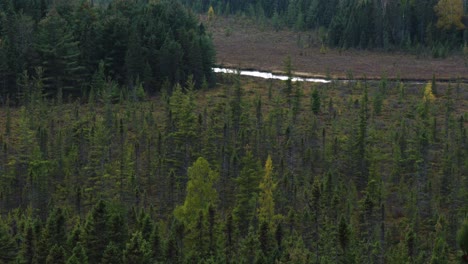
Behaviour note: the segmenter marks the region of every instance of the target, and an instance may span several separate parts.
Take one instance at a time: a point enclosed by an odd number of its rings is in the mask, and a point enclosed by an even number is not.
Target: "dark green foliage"
[[[255,215],[256,207],[259,191],[259,185],[262,175],[262,169],[260,164],[253,156],[251,152],[247,152],[246,156],[243,157],[241,162],[242,168],[236,181],[238,188],[236,197],[237,203],[233,211],[234,220],[238,225],[239,230],[243,235],[247,235],[248,228]]]
[[[73,249],[72,254],[68,260],[67,259],[67,264],[76,263],[86,264],[88,263],[88,259],[84,248],[80,242],[76,244],[76,245]]]
[[[17,248],[13,239],[13,238],[9,232],[9,228],[2,222],[0,222],[0,261],[4,263],[12,263],[15,259],[17,251]]]
[[[150,245],[142,236],[141,232],[135,232],[130,240],[127,244],[123,252],[123,264],[139,263],[146,264],[151,263],[151,258],[152,254],[151,250]]]
[[[465,219],[462,224],[462,225],[458,231],[457,234],[457,241],[460,248],[465,256],[468,255],[468,220],[466,219]]]
[[[314,114],[318,114],[320,111],[321,103],[320,96],[317,89],[314,89],[313,93],[312,91],[311,104],[312,111]]]
[[[264,21],[266,17],[277,31],[284,26],[297,30],[307,30],[324,31],[327,39],[321,37],[322,41],[341,48],[355,47],[360,48],[383,48],[387,50],[397,47],[405,49],[412,49],[420,52],[422,44],[437,57],[445,57],[450,48],[458,49],[463,43],[463,30],[458,30],[454,28],[444,29],[436,27],[438,20],[434,7],[439,2],[435,0],[395,1],[391,2],[379,1],[364,1],[352,0],[348,1],[328,0],[303,0],[299,1],[287,0],[264,0],[242,1],[220,0],[205,1],[201,0],[193,1],[183,1],[183,3],[199,12],[207,14],[208,5],[212,5],[216,14],[223,14],[228,15],[241,13],[260,21]]]
[[[286,81],[285,82],[285,89],[284,87],[285,95],[286,99],[289,105],[291,104],[291,99],[293,88],[292,78],[293,74],[293,68],[291,58],[289,55],[284,62],[284,69],[287,77],[288,77]]]
[[[105,251],[103,253],[102,258],[100,263],[103,264],[119,264],[123,263],[122,258],[122,251],[112,242],[110,242],[105,249]]]
[[[64,264],[66,263],[65,258],[65,252],[62,246],[56,245],[54,245],[50,250],[45,262],[47,264]]]
[[[173,29],[186,20],[178,5],[162,1],[134,10],[135,1],[118,1],[103,9],[93,9],[84,4],[56,6],[62,20],[68,23],[74,19],[63,15],[79,13],[89,18],[72,37],[76,40],[86,38],[86,28],[93,27],[107,37],[105,49],[96,44],[97,53],[107,53],[103,58],[96,57],[90,47],[77,46],[88,54],[80,59],[87,70],[90,87],[83,90],[90,100],[55,102],[43,96],[44,84],[49,85],[48,73],[37,70],[24,72],[19,79],[20,86],[19,107],[13,101],[0,110],[0,223],[0,262],[16,263],[180,263],[184,262],[219,263],[406,263],[454,262],[466,251],[464,240],[467,190],[466,84],[460,82],[453,91],[448,84],[437,83],[438,96],[424,102],[421,91],[424,85],[388,81],[344,84],[338,81],[310,89],[291,82],[290,103],[284,98],[285,82],[245,79],[223,75],[218,89],[196,91],[198,69],[191,77],[185,73],[191,65],[202,65],[199,55],[181,56],[179,76],[186,84],[172,86],[168,78],[161,95],[135,100],[134,91],[156,88],[161,74],[159,51],[149,49],[149,45],[162,46],[166,39],[161,32],[171,32],[170,39],[184,50],[188,47],[199,50],[202,45],[193,43],[198,33]],[[275,189],[259,183],[265,173],[260,165],[271,156]],[[294,4],[289,13],[305,16],[305,23],[325,23],[321,13],[312,10],[317,19],[309,21],[304,8],[293,10]],[[150,26],[139,15],[126,19],[135,12],[145,13],[154,24]],[[157,16],[166,17],[174,27],[155,22]],[[378,116],[375,98],[381,94],[383,106]],[[136,86],[137,90],[121,89],[118,82]],[[144,62],[142,67],[132,58],[141,52]],[[330,102],[327,110],[316,101]],[[326,1],[315,1],[317,5],[327,6]],[[419,104],[423,109],[422,116],[417,113]],[[116,43],[120,37],[129,40]],[[48,18],[38,16],[38,22]],[[267,99],[269,89],[272,101]]]
[[[18,256],[17,261],[21,264],[33,263],[34,257],[36,250],[36,241],[32,223],[27,223],[23,236],[23,241],[22,241]]]
[[[447,244],[443,238],[442,237],[438,237],[435,243],[430,263],[433,264],[444,264],[449,263],[448,260],[448,248]]]
[[[78,59],[80,55],[78,47],[78,42],[74,40],[73,33],[67,26],[66,22],[61,16],[55,8],[48,13],[47,17],[40,21],[38,25],[37,38],[37,51],[40,57],[41,65],[45,69],[46,87],[46,92],[50,95],[57,95],[62,97],[64,89],[70,92],[80,91],[80,84],[82,81],[79,75],[82,68],[79,64]]]
[[[149,240],[150,244],[150,247],[152,251],[152,259],[156,261],[158,261],[162,260],[163,256],[163,251],[162,242],[159,231],[159,226],[156,224],[154,224],[151,236]]]
[[[102,259],[102,255],[110,241],[109,224],[109,220],[110,216],[109,209],[107,203],[101,200],[96,204],[88,215],[84,228],[85,234],[85,240],[88,257],[90,263],[97,263]],[[118,243],[123,243],[123,241],[113,241],[111,242]]]
[[[17,92],[26,92],[16,81],[23,71],[39,66],[44,67],[44,82],[47,95],[60,101],[70,95],[77,96],[87,95],[89,91],[90,77],[97,69],[100,60],[106,63],[107,74],[121,85],[128,86],[121,89],[123,93],[134,90],[137,79],[142,81],[146,90],[152,93],[157,92],[164,81],[169,80],[172,84],[185,83],[189,76],[193,76],[196,88],[200,88],[204,82],[209,85],[213,84],[214,78],[211,69],[214,63],[215,54],[210,38],[197,22],[194,15],[176,1],[160,1],[153,3],[146,1],[108,1],[110,6],[92,5],[93,2],[74,0],[60,2],[41,0],[33,1],[23,0],[21,5],[5,4],[9,8],[7,14],[0,8],[0,77],[0,95],[14,98]]]

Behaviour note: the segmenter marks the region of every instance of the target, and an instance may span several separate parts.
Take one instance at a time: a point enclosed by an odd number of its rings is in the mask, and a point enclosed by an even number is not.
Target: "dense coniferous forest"
[[[95,94],[102,91],[93,90],[93,75],[100,73],[100,63],[106,78],[112,79],[116,83],[115,96],[119,97],[121,93],[140,93],[144,92],[155,94],[165,82],[171,87],[176,83],[185,83],[189,76],[193,76],[196,88],[212,85],[214,79],[211,70],[214,60],[214,51],[203,25],[199,23],[193,14],[185,9],[176,1],[156,1],[150,5],[142,1],[113,1],[103,5],[86,1],[71,1],[1,0],[0,5],[0,62],[1,96],[4,101],[7,96],[12,100],[22,100],[22,96],[29,93],[28,83],[30,79],[42,79],[43,91],[50,96],[61,97]],[[122,90],[118,87],[129,87]]]
[[[464,16],[468,8],[466,0],[401,0],[395,1],[387,0],[238,0],[182,0],[182,2],[200,12],[208,12],[210,5],[214,7],[215,13],[227,15],[242,14],[264,21],[270,21],[276,28],[287,27],[299,30],[315,30],[326,45],[343,48],[409,49],[421,49],[425,47],[433,50],[433,57],[444,56],[450,49],[460,49],[468,40],[468,33],[465,29],[468,25],[468,18]]]
[[[68,1],[0,0],[0,79],[2,87],[0,118],[0,263],[353,263],[463,263],[468,257],[468,150],[467,119],[468,85],[462,81],[417,83],[388,80],[383,75],[380,81],[339,81],[317,84],[292,81],[293,60],[285,60],[286,81],[262,80],[231,74],[213,74],[214,52],[209,34],[193,13],[176,1]],[[228,13],[243,9],[232,4]],[[197,8],[205,10],[208,1]],[[361,1],[363,6],[373,2]]]

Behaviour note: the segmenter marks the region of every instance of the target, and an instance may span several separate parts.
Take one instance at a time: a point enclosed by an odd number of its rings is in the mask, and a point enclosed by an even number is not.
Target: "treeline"
[[[423,86],[387,82],[384,77],[379,83],[355,82],[314,85],[286,82],[242,82],[235,76],[218,77],[223,84],[219,89],[196,91],[192,78],[182,87],[178,85],[150,101],[136,102],[130,98],[113,99],[109,96],[97,97],[87,103],[57,104],[34,93],[21,108],[2,108],[0,146],[0,262],[9,263],[255,263],[457,263],[466,248],[467,231],[457,233],[468,213],[468,152],[466,126],[466,84],[439,85],[434,82]],[[94,78],[97,90],[109,92],[113,84],[102,75]],[[45,80],[34,79],[33,88]]]
[[[181,0],[187,5],[200,12],[206,13],[211,4],[217,14],[222,15],[243,14],[261,20],[270,20],[275,27],[279,28],[284,26],[298,30],[320,30],[320,37],[324,43],[335,47],[350,48],[378,48],[389,49],[398,48],[411,49],[429,47],[434,49],[433,56],[443,56],[451,49],[460,49],[468,39],[468,34],[462,22],[467,6],[460,0],[417,0],[413,1],[349,0],[342,1],[331,0],[235,0],[189,1]]]
[[[176,1],[107,1],[106,5],[98,4],[101,2],[72,0],[68,1],[2,0],[0,4],[0,95],[4,103],[8,97],[12,100],[21,100],[24,94],[29,94],[28,83],[36,79],[43,79],[43,89],[47,95],[59,98],[65,96],[90,95],[92,76],[99,71],[99,63],[103,64],[105,75],[117,84],[117,97],[121,91],[129,93],[141,84],[145,92],[154,93],[165,83],[171,87],[176,83],[185,83],[189,76],[193,76],[196,87],[213,85],[212,66],[215,54],[211,40],[195,16]]]

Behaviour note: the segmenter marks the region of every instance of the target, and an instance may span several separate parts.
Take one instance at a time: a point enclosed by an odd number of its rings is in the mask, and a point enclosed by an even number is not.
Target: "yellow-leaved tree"
[[[435,99],[435,97],[433,93],[432,87],[432,83],[430,81],[425,87],[423,98],[423,101],[426,102],[433,102]]]
[[[464,24],[462,23],[462,19],[464,15],[464,9],[462,0],[440,0],[434,9],[438,17],[437,26],[438,28],[447,29],[445,30],[451,29],[454,25],[459,31],[465,28]]]
[[[208,12],[208,20],[211,21],[215,18],[215,13],[213,7],[210,5]]]
[[[214,185],[218,179],[219,173],[211,169],[210,165],[206,159],[199,157],[193,165],[189,167],[187,172],[189,180],[187,184],[187,191],[184,204],[175,208],[174,213],[175,217],[185,225],[189,229],[194,228],[196,224],[200,214],[206,215],[210,206],[213,206],[217,203],[218,195],[214,187]]]
[[[258,217],[261,222],[265,222],[271,224],[274,217],[274,209],[275,205],[274,200],[273,193],[276,188],[276,184],[273,179],[273,169],[272,160],[269,154],[265,166],[265,173],[263,178],[259,185],[260,189],[259,205],[258,212]]]

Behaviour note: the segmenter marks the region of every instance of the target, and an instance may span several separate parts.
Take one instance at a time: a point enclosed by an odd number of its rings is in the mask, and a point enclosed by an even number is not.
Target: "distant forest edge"
[[[171,87],[176,83],[185,83],[192,75],[195,87],[208,86],[213,83],[212,67],[215,59],[215,53],[211,40],[195,16],[177,1],[104,1],[92,1],[70,0],[65,1],[35,0],[0,0],[0,95],[3,101],[8,97],[12,100],[26,100],[26,95],[31,94],[31,90],[38,89],[45,94],[59,98],[68,96],[100,94],[104,88],[98,80],[103,80],[112,86],[111,92],[118,97],[123,93],[136,94],[143,92],[152,93],[157,92],[162,86]],[[121,86],[126,88],[117,89]]]
[[[468,39],[468,33],[466,29],[468,22],[466,0],[404,0],[398,1],[376,0],[227,0],[180,0],[186,5],[200,12],[207,12],[211,4],[215,13],[225,15],[242,14],[262,20],[268,20],[277,28],[286,27],[298,30],[317,30],[324,44],[342,48],[375,48],[392,49],[429,48],[433,49],[434,57],[444,57],[449,50],[462,48]]]

